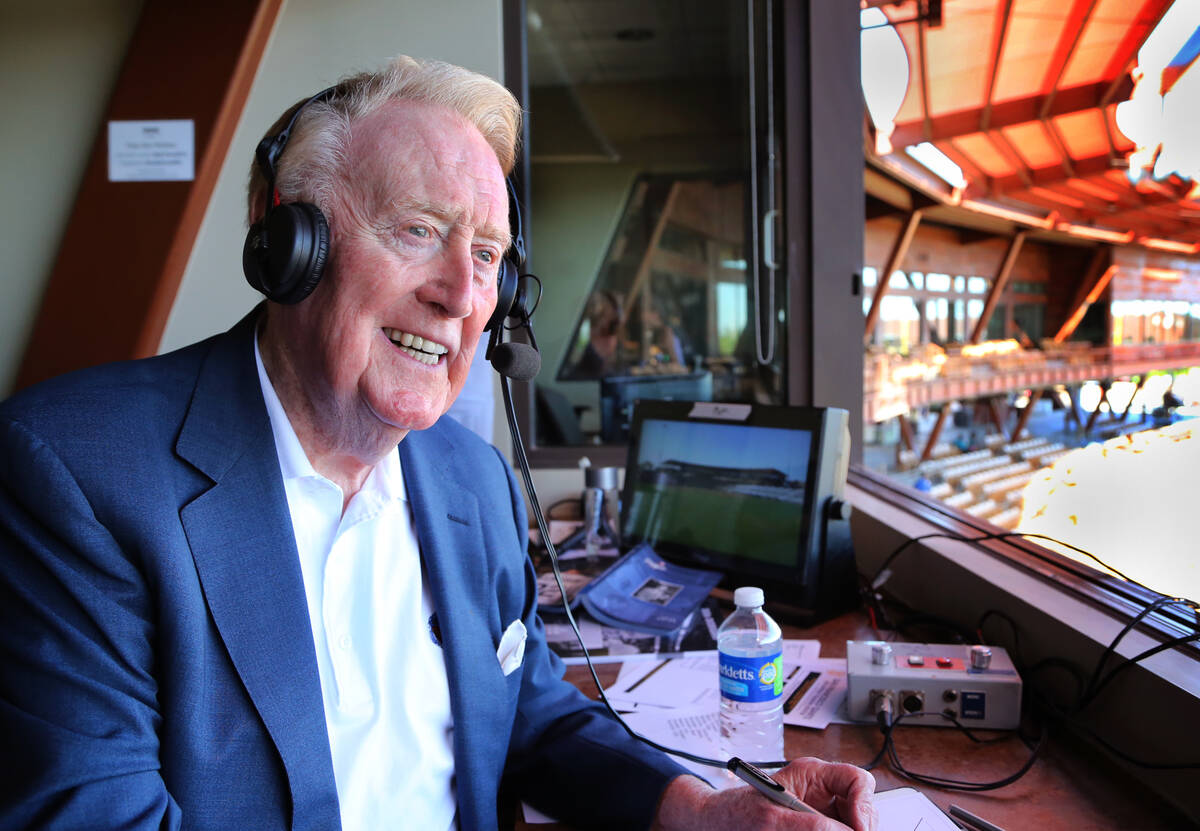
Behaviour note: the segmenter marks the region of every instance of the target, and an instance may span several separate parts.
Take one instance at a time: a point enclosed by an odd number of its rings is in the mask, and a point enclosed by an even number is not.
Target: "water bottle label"
[[[740,702],[759,702],[768,701],[781,695],[783,687],[782,652],[777,652],[771,655],[748,658],[733,656],[723,653],[719,653],[719,679],[721,695],[729,699]]]

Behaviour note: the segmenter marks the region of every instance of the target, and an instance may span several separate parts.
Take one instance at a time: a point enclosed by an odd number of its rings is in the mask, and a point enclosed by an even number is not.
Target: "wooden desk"
[[[943,809],[955,803],[1009,831],[1104,830],[1173,831],[1191,826],[1188,820],[1107,760],[1098,757],[1075,739],[1056,731],[1048,737],[1033,767],[1017,782],[995,791],[970,793],[921,786],[899,776],[883,762],[872,771],[880,791],[903,786],[916,787]],[[983,745],[973,743],[956,728],[900,727],[893,734],[898,756],[906,768],[919,773],[979,782],[997,781],[1017,771],[1028,758],[1029,749],[1018,739]],[[785,726],[785,753],[788,758],[814,756],[829,760],[865,764],[879,751],[882,737],[874,726],[832,725],[821,731]],[[875,636],[860,613],[850,613],[807,630],[785,625],[785,637],[821,640],[823,657],[845,657],[845,641],[871,639]],[[566,678],[593,698],[597,698],[587,667],[569,667]],[[614,664],[597,665],[598,676],[606,686],[615,681],[619,667]],[[524,831],[563,829],[562,825],[518,825]],[[995,731],[979,731],[981,737],[1003,735]]]

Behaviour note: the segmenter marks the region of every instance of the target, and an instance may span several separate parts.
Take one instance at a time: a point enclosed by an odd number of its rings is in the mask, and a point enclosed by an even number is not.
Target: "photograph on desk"
[[[726,613],[715,598],[707,598],[694,611],[679,629],[669,635],[659,635],[601,624],[593,619],[583,609],[576,617],[581,636],[594,663],[606,663],[699,651],[715,651],[718,626]],[[581,646],[565,617],[544,619],[548,647],[569,665],[586,663]]]

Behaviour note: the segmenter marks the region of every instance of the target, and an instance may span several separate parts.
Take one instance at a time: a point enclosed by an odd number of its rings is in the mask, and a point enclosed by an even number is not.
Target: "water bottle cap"
[[[735,590],[734,595],[734,602],[737,607],[747,608],[758,607],[763,605],[765,598],[763,590],[757,587],[740,587]]]

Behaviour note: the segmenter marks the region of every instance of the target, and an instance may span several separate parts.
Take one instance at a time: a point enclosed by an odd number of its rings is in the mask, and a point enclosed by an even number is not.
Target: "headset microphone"
[[[507,378],[524,382],[531,381],[540,371],[540,355],[531,324],[532,310],[527,308],[527,292],[519,282],[528,279],[538,282],[540,299],[540,281],[534,275],[526,274],[519,278],[516,295],[511,304],[507,319],[515,322],[509,326],[497,325],[491,331],[485,357],[499,373]],[[502,342],[502,330],[524,329],[528,334],[529,344],[510,341]]]
[[[497,371],[510,379],[526,382],[532,380],[537,374],[540,369],[540,354],[537,350],[526,344],[508,342],[498,346],[490,360]]]

